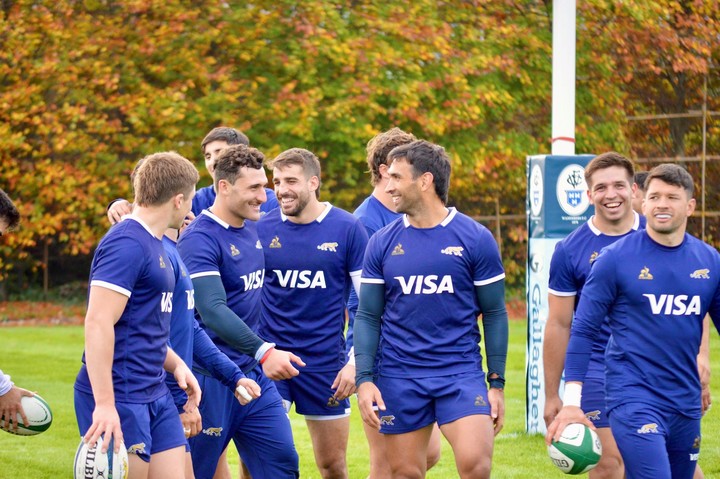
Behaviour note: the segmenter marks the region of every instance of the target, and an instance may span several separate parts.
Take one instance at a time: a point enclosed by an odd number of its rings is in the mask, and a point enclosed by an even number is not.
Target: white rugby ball
[[[19,427],[14,431],[12,423],[8,425],[5,422],[5,417],[0,418],[0,428],[12,434],[27,436],[36,435],[48,429],[52,422],[53,418],[51,410],[46,401],[37,394],[31,397],[25,396],[21,397],[21,404],[29,423],[30,424],[23,424],[21,415],[17,414],[16,422]]]
[[[111,440],[106,453],[101,453],[103,441],[102,437],[98,439],[95,446],[91,447],[82,440],[79,445],[75,456],[74,467],[74,479],[127,479],[128,475],[128,455],[124,443],[121,443],[119,452],[115,454],[114,447],[114,440]]]

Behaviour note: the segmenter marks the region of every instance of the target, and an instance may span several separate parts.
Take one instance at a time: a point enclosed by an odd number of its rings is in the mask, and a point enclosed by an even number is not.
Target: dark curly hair
[[[264,154],[255,148],[241,144],[237,144],[224,149],[220,154],[215,163],[215,185],[221,180],[225,180],[232,184],[241,176],[241,168],[246,167],[253,169],[262,169],[265,158]]]

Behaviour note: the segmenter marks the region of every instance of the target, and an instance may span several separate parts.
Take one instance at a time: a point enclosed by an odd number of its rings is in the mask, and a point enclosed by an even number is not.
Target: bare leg
[[[589,479],[624,479],[624,466],[621,455],[618,448],[611,431],[609,427],[604,428],[598,428],[596,431],[600,439],[602,446],[602,453],[601,458],[596,467],[589,472]]]
[[[336,419],[326,419],[322,420],[306,419],[313,446],[316,463],[323,479],[348,479],[348,470],[346,460],[346,453],[349,434],[350,417],[343,417]]]
[[[149,466],[148,479],[175,479],[184,477],[185,469],[185,447],[181,446],[154,454],[152,454]]]
[[[448,440],[453,450],[459,477],[463,479],[489,479],[491,471],[494,442],[494,432],[492,420],[489,415],[471,415],[459,419],[450,423],[439,426],[442,432]]]
[[[185,453],[185,479],[195,479],[192,461],[192,457],[190,452],[189,451]]]
[[[231,479],[231,474],[229,466],[227,460],[227,454],[228,448],[226,447],[222,454],[219,458],[215,473],[212,479]]]
[[[370,473],[367,479],[391,479],[391,472],[385,456],[385,451],[386,447],[384,441],[384,436],[376,429],[369,426],[363,420],[363,426],[369,447],[370,465]]]
[[[421,429],[407,433],[399,434],[388,434],[384,435],[384,439],[386,447],[386,457],[394,479],[420,479],[425,478],[427,462],[427,453],[428,445],[432,431],[433,425],[429,425]]]

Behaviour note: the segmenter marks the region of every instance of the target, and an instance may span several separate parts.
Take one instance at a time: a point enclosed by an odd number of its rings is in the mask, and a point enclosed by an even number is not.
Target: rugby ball
[[[564,473],[574,475],[584,473],[594,468],[599,461],[602,453],[602,447],[599,438],[595,432],[584,424],[576,423],[568,425],[563,431],[560,438],[556,443],[554,440],[548,448],[548,453],[553,463]]]
[[[128,455],[124,443],[121,443],[119,452],[115,454],[113,440],[111,440],[106,453],[101,453],[103,441],[102,437],[98,439],[95,446],[91,447],[82,440],[79,445],[75,456],[74,467],[74,479],[127,479],[128,475]]]
[[[36,435],[48,429],[52,422],[53,418],[51,410],[46,401],[36,394],[32,397],[24,396],[21,399],[21,405],[30,424],[23,424],[21,415],[17,414],[16,422],[18,426],[17,430],[12,430],[13,424],[5,424],[5,417],[0,418],[0,428],[12,434],[27,436]]]

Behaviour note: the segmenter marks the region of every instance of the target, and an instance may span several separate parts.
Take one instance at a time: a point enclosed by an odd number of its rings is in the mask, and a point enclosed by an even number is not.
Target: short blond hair
[[[181,193],[189,195],[199,180],[199,173],[193,164],[187,159],[175,152],[170,151],[151,154],[140,160],[133,171],[132,178],[136,204],[144,207],[161,205],[167,202],[174,196]]]

